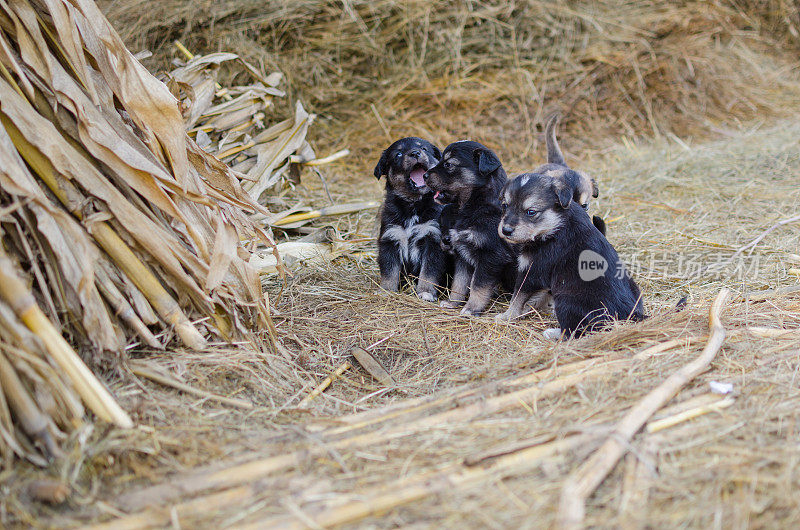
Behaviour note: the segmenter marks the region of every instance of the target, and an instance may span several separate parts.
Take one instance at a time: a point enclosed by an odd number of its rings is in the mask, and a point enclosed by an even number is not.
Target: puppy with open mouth
[[[501,215],[498,197],[507,177],[498,157],[489,149],[475,141],[459,141],[446,147],[438,164],[425,173],[425,181],[434,194],[434,200],[452,209],[452,222],[448,224],[449,246],[455,259],[453,278],[448,301],[441,302],[441,306],[447,308],[458,308],[466,301],[461,313],[469,316],[479,316],[487,306],[497,286],[502,283],[506,286],[512,285],[515,259],[511,248],[498,234],[498,225]]]
[[[575,189],[563,175],[544,173],[525,173],[509,181],[501,193],[501,206],[504,212],[498,230],[501,237],[512,244],[519,245],[518,273],[508,317],[512,318],[520,315],[528,298],[544,290],[550,290],[559,327],[545,331],[547,338],[557,338],[562,335],[577,337],[586,332],[602,329],[611,319],[639,321],[645,317],[640,291],[613,247],[593,223],[585,209],[575,199]]]
[[[402,276],[417,277],[416,293],[419,298],[433,302],[437,297],[437,287],[442,284],[446,266],[446,256],[441,247],[441,233],[439,223],[442,207],[433,200],[433,194],[424,181],[424,174],[439,162],[442,154],[437,147],[428,141],[417,137],[407,137],[396,141],[383,152],[374,170],[375,178],[386,176],[386,189],[378,241],[378,262],[381,276],[380,287],[390,291],[398,291]]]

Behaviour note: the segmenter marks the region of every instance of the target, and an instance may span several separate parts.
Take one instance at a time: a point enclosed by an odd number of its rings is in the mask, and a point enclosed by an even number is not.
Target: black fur
[[[398,291],[402,278],[417,277],[417,296],[431,302],[436,299],[437,289],[443,282],[447,258],[441,247],[441,229],[439,225],[442,206],[434,202],[432,193],[424,183],[422,174],[440,161],[441,153],[436,146],[425,140],[414,137],[406,137],[395,142],[383,152],[374,170],[376,178],[386,175],[386,189],[378,241],[378,263],[381,275],[381,287],[391,291]],[[415,183],[411,173],[416,171],[416,178],[422,185]]]
[[[561,206],[558,191],[550,179],[542,175],[528,174],[526,179],[510,181],[502,193],[506,208],[500,232],[520,246],[520,262],[530,264],[526,269],[519,271],[514,292],[522,301],[543,290],[549,289],[553,297],[556,316],[563,333],[577,337],[586,332],[601,329],[612,319],[629,319],[638,321],[645,317],[640,291],[613,247],[593,223],[584,208],[572,200],[565,209]],[[608,267],[596,278],[585,265],[596,258],[604,260]],[[586,251],[592,251],[593,255],[582,255]],[[584,278],[580,272],[583,265]]]
[[[515,259],[510,245],[499,237],[497,229],[501,214],[498,198],[499,192],[508,178],[496,154],[486,147],[474,141],[463,141],[448,145],[443,152],[441,161],[425,175],[426,184],[435,192],[435,200],[449,205],[450,210],[444,223],[450,228],[443,244],[453,253],[455,270],[449,301],[441,303],[445,307],[455,307],[464,301],[469,290],[469,298],[461,313],[468,315],[479,315],[486,307],[496,287],[501,283],[508,287],[513,283]]]

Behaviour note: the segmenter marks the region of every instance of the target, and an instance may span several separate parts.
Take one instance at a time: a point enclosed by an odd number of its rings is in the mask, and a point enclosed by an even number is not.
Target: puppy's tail
[[[566,166],[565,160],[556,137],[556,127],[559,120],[559,113],[554,113],[549,117],[546,125],[545,134],[547,153],[547,162]]]

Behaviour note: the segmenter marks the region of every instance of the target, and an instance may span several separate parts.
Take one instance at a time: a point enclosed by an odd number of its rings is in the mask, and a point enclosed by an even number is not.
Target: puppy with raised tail
[[[578,337],[584,333],[601,329],[612,319],[642,320],[645,316],[640,291],[613,247],[592,222],[584,208],[574,200],[574,189],[565,184],[565,180],[557,176],[538,173],[526,173],[508,182],[501,194],[504,211],[499,232],[504,239],[520,246],[519,271],[510,310],[514,316],[520,313],[528,297],[549,288],[554,301],[554,309],[560,329],[547,330],[544,335],[554,339],[562,335]]]
[[[564,193],[571,194],[572,199],[587,211],[590,199],[598,197],[599,191],[595,180],[583,172],[571,169],[567,165],[556,136],[556,128],[559,117],[557,113],[550,116],[545,126],[545,137],[547,152],[547,162],[530,173],[547,178]],[[497,321],[506,321],[516,319],[522,315],[526,304],[540,310],[553,305],[553,299],[548,291],[541,291],[537,293],[519,293],[519,287],[524,278],[530,274],[530,268],[537,265],[526,257],[525,253],[517,251],[517,276],[509,309],[495,317]],[[606,232],[605,223],[601,217],[593,216],[592,223],[604,236]],[[501,236],[510,241],[511,225],[498,226]],[[530,178],[530,174],[523,174],[515,178],[522,179],[516,183],[522,185]],[[508,203],[501,198],[501,207],[505,209]]]
[[[448,233],[448,245],[454,257],[454,272],[448,301],[441,302],[441,306],[447,308],[458,308],[467,301],[460,313],[470,316],[480,315],[487,306],[497,286],[501,283],[508,287],[513,283],[515,257],[511,248],[498,234],[498,225],[501,215],[498,198],[501,189],[507,181],[507,176],[496,154],[486,147],[475,141],[459,141],[444,148],[440,162],[425,173],[425,181],[434,193],[434,199],[452,209],[452,221]]]
[[[381,277],[380,286],[389,291],[398,291],[402,276],[417,278],[416,293],[419,298],[433,302],[437,297],[437,287],[443,283],[446,265],[446,256],[441,247],[441,233],[439,223],[442,207],[433,200],[433,194],[425,183],[424,174],[439,162],[442,154],[437,147],[428,141],[417,137],[407,137],[396,141],[383,152],[374,170],[374,176],[379,179],[386,175],[386,189],[378,241],[378,261]]]

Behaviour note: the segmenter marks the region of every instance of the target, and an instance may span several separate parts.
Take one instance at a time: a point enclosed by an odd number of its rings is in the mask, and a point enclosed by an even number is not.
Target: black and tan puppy
[[[449,300],[441,302],[441,307],[458,308],[466,301],[461,313],[470,316],[477,316],[486,308],[497,286],[502,283],[509,287],[513,282],[515,258],[511,248],[498,234],[498,225],[501,215],[498,197],[501,189],[508,179],[497,156],[490,149],[474,141],[462,141],[448,145],[443,152],[441,161],[425,174],[425,181],[433,192],[435,200],[452,208],[452,219],[448,224],[449,245],[455,258],[454,271]]]
[[[574,200],[574,189],[562,178],[548,174],[528,173],[509,181],[502,191],[501,198],[504,213],[499,228],[500,235],[509,242],[520,246],[519,271],[509,312],[512,318],[521,314],[527,298],[549,288],[554,300],[554,308],[560,329],[546,330],[545,335],[554,339],[562,334],[577,337],[586,332],[602,328],[611,319],[640,320],[645,317],[639,288],[633,280],[613,247],[594,225],[584,208]]]
[[[442,207],[433,200],[433,195],[424,181],[425,172],[436,165],[442,157],[439,149],[428,141],[414,137],[406,137],[395,142],[383,152],[374,170],[375,178],[386,176],[386,190],[378,242],[378,262],[381,275],[381,287],[390,291],[398,291],[402,275],[417,277],[416,293],[419,298],[428,301],[436,301],[437,286],[442,284],[445,271],[445,254],[441,247],[441,233],[439,223]]]
[[[547,163],[535,169],[532,173],[541,174],[559,179],[563,182],[563,186],[573,190],[573,200],[588,210],[589,199],[598,197],[599,191],[595,180],[581,171],[570,169],[567,165],[556,136],[556,128],[559,118],[558,114],[554,114],[548,119],[545,130],[545,137],[547,152]]]

